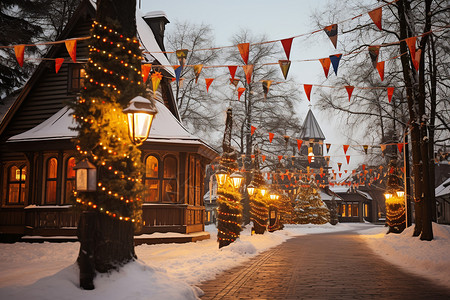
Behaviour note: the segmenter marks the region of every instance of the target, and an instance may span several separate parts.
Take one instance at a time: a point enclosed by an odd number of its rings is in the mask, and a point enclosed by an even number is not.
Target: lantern
[[[279,196],[277,194],[275,191],[271,191],[269,194],[269,196],[272,201],[277,200]]]
[[[396,193],[398,197],[402,198],[403,196],[404,198],[404,193],[405,195],[404,191],[397,191]]]
[[[227,180],[228,178],[228,173],[223,170],[218,170],[215,175],[216,177],[217,182],[219,186],[223,186]]]
[[[247,189],[248,195],[252,196],[254,194],[255,190],[255,186],[251,183],[247,186]]]
[[[157,112],[153,104],[147,99],[141,96],[137,96],[131,100],[127,108],[122,111],[127,114],[128,118],[128,130],[130,138],[133,143],[137,145],[141,145],[148,137],[152,123],[154,117]]]
[[[313,151],[313,147],[308,147],[308,157],[311,157],[311,162],[314,162],[315,160]]]
[[[86,159],[84,159],[77,163],[73,168],[76,172],[75,180],[76,188],[77,192],[92,192],[96,191],[97,187],[97,170],[95,166]]]
[[[235,172],[229,176],[232,182],[232,184],[235,189],[239,189],[240,186],[244,178],[240,173],[236,172]]]
[[[260,192],[262,196],[266,196],[265,195],[267,192],[267,190],[265,186],[261,186],[260,188]]]
[[[391,199],[393,196],[393,194],[389,193],[385,193],[384,195],[386,199],[387,200]]]

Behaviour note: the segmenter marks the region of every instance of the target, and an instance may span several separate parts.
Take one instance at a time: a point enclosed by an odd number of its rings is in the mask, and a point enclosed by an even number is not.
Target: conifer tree
[[[255,188],[253,195],[249,196],[250,200],[250,218],[253,223],[253,229],[256,234],[264,234],[267,228],[268,220],[268,207],[267,194],[263,196],[260,191],[261,188],[265,187],[265,181],[260,170],[259,157],[259,149],[256,145],[255,150],[255,160],[254,164],[253,177],[251,182]]]
[[[292,202],[290,198],[284,194],[283,193],[280,197],[279,201],[280,201],[279,205],[280,217],[280,223],[283,224],[291,224],[293,223],[294,209]]]
[[[328,209],[324,203],[321,199],[318,189],[317,185],[312,181],[308,183],[301,183],[297,195],[296,202],[294,207],[295,215],[294,219],[297,224],[324,224],[330,221],[330,214]]]

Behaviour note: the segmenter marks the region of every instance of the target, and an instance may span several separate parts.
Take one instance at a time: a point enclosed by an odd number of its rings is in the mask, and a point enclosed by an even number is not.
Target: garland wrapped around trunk
[[[260,192],[260,188],[265,186],[265,181],[260,170],[259,159],[259,155],[260,155],[258,147],[255,147],[255,159],[252,183],[255,188],[255,191],[251,197],[250,195],[250,216],[253,223],[253,229],[256,234],[264,234],[267,228],[268,222],[268,203],[267,194],[263,196]]]

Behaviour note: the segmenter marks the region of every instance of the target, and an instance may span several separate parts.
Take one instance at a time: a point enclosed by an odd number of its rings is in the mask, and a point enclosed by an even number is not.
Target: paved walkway
[[[205,293],[202,299],[352,299],[450,299],[450,290],[435,285],[432,281],[406,273],[375,255],[355,233],[351,232],[309,235],[294,238],[251,259],[246,265],[234,268],[222,273],[213,280],[206,282],[199,286]]]

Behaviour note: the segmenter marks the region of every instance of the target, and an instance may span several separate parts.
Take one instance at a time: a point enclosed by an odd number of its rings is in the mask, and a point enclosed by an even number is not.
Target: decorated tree
[[[294,208],[291,200],[287,195],[283,194],[280,197],[279,201],[280,221],[281,224],[291,224],[295,222],[293,222],[294,212]]]
[[[255,155],[254,167],[251,184],[254,188],[254,191],[252,195],[249,195],[250,205],[250,219],[253,223],[253,229],[256,234],[264,234],[267,228],[268,220],[268,200],[267,189],[262,174],[260,170],[259,158],[260,154],[259,149],[256,145],[255,150]],[[263,193],[260,191],[265,191]]]
[[[239,237],[241,230],[242,209],[241,200],[241,195],[238,188],[234,187],[232,180],[225,180],[222,184],[219,182],[217,193],[218,211],[218,225],[217,223],[218,233],[217,237],[219,244],[219,248],[229,245]],[[225,173],[228,177],[235,172],[238,171],[237,154],[231,145],[232,117],[232,111],[230,107],[227,111],[227,115],[226,124],[223,142],[223,153],[220,162],[219,172]]]
[[[324,203],[321,199],[318,189],[317,185],[312,181],[308,183],[301,183],[298,191],[296,200],[294,208],[295,215],[294,219],[297,224],[324,224],[330,221],[330,214],[328,209]]]
[[[338,218],[337,203],[334,196],[333,196],[331,201],[329,209],[330,217],[330,221],[329,221],[331,225],[335,225],[339,222]]]
[[[93,278],[96,272],[108,272],[136,258],[134,247],[134,229],[141,224],[141,199],[138,194],[142,191],[142,166],[139,149],[129,140],[126,116],[122,111],[136,95],[146,96],[141,73],[141,52],[136,34],[136,25],[135,18],[136,2],[132,0],[118,1],[97,1],[97,16],[92,26],[88,60],[85,66],[86,73],[85,86],[81,96],[73,106],[77,132],[76,147],[78,154],[78,161],[87,161],[97,170],[98,182],[96,190],[89,192],[76,192],[76,202],[84,212],[79,222],[78,233],[81,245],[78,260],[80,268],[80,286],[85,289],[94,289]]]
[[[396,166],[396,161],[392,160],[389,165],[389,173],[387,181],[387,189],[385,194],[386,202],[386,220],[389,227],[388,233],[401,233],[406,227],[406,215],[404,194],[403,192],[401,175],[400,175],[397,167]]]

